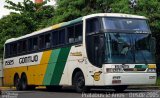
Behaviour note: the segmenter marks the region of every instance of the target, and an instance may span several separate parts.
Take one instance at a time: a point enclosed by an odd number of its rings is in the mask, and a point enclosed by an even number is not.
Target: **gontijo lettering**
[[[38,55],[35,55],[33,56],[21,57],[19,60],[19,64],[28,63],[33,62],[37,62],[38,60]]]

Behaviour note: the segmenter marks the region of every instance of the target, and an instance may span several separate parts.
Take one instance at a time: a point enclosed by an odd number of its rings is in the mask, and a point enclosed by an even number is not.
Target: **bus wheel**
[[[15,75],[14,80],[14,85],[16,88],[16,90],[20,90],[21,89],[20,84],[20,79],[18,75]]]
[[[84,76],[82,72],[81,73],[80,71],[76,73],[73,79],[73,84],[75,88],[78,93],[85,92],[86,91],[85,82]]]
[[[20,80],[21,90],[27,90],[28,85],[27,84],[27,79],[26,75],[22,75],[22,76]]]
[[[126,89],[127,89],[128,86],[124,85],[120,86],[114,86],[113,89],[117,92],[122,92]]]

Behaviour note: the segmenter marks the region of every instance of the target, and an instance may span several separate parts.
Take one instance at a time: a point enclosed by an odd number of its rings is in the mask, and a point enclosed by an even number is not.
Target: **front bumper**
[[[108,73],[104,74],[104,84],[107,85],[143,85],[154,84],[156,83],[156,79],[157,77],[156,73]]]

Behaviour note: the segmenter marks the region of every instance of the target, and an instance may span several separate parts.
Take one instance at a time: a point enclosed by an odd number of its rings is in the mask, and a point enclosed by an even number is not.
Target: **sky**
[[[4,8],[4,5],[6,5],[5,0],[0,0],[0,18],[1,18],[6,15],[8,15],[11,11],[14,12],[11,10],[7,10],[9,9]],[[49,0],[51,1],[46,4],[48,5],[54,5],[55,4],[55,0]],[[19,2],[23,2],[23,0],[11,0],[16,3]],[[31,0],[34,1],[36,0]]]

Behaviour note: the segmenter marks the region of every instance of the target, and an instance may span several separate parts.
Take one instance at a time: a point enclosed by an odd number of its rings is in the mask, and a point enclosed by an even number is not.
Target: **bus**
[[[77,92],[81,92],[88,91],[94,87],[98,87],[102,88],[109,87],[113,88],[116,91],[124,91],[128,86],[133,85],[146,85],[155,84],[157,76],[156,75],[156,67],[154,55],[155,53],[155,39],[152,35],[146,17],[142,16],[126,14],[118,13],[97,13],[78,18],[67,22],[60,23],[26,35],[16,38],[12,38],[7,40],[4,45],[4,61],[3,67],[4,79],[3,81],[5,86],[15,86],[17,90],[22,90],[33,89],[38,86],[44,86],[48,89],[53,90],[60,90],[64,86],[70,86],[74,87]]]

